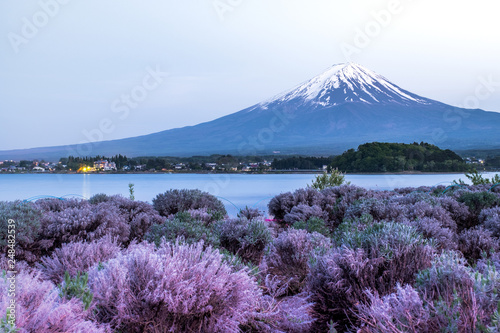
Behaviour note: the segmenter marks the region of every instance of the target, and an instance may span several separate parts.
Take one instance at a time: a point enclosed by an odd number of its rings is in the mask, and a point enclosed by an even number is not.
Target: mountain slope
[[[323,73],[300,85],[268,100],[238,112],[198,125],[168,130],[138,137],[87,144],[8,151],[0,151],[0,159],[42,158],[51,160],[70,155],[112,155],[120,153],[129,156],[179,156],[206,155],[216,153],[248,155],[253,154],[266,154],[277,150],[284,154],[290,153],[317,154],[337,154],[366,142],[406,142],[423,141],[435,144],[442,148],[463,149],[499,147],[500,143],[500,113],[479,110],[460,109],[416,95],[397,86],[382,76],[356,64],[343,64],[333,66]]]

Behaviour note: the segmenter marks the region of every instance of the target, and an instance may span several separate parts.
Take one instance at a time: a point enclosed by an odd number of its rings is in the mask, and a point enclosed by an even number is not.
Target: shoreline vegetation
[[[139,157],[129,158],[120,154],[111,157],[99,156],[76,157],[71,155],[56,162],[47,162],[42,160],[0,161],[0,173],[93,173],[98,174],[103,172],[107,174],[138,173],[198,173],[202,174],[217,173],[252,174],[309,173],[314,174],[338,169],[339,171],[351,174],[420,174],[461,173],[474,170],[493,171],[500,169],[500,156],[491,155],[481,158],[477,158],[473,156],[464,158],[447,149],[443,150],[433,145],[424,142],[408,144],[371,142],[361,145],[356,150],[350,149],[340,155],[324,157],[291,155],[245,156],[221,155],[182,157]]]
[[[214,174],[235,174],[233,175],[242,174],[250,175],[257,174],[321,174],[326,172],[323,170],[273,170],[260,172],[254,171],[243,171],[237,172],[224,171],[220,172],[214,171],[182,171],[169,170],[165,171],[117,171],[115,172],[111,171],[85,172],[85,173],[74,171],[57,171],[35,172],[21,171],[23,172],[0,173],[0,175],[5,174],[69,174],[81,174],[104,175],[135,174]],[[347,175],[422,175],[445,174],[452,174],[463,175],[465,172],[452,171],[454,172],[430,172],[408,171],[404,171],[402,172],[370,172],[358,173],[352,172]],[[489,170],[485,170],[482,172],[492,172],[499,171],[496,169]]]

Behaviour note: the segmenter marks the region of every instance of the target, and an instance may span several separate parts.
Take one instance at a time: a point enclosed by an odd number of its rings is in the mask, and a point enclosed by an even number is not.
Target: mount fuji
[[[500,113],[473,109],[458,108],[417,95],[401,88],[380,75],[357,64],[349,63],[335,65],[310,80],[272,98],[235,113],[198,125],[172,129],[147,135],[117,140],[96,142],[86,144],[4,151],[0,151],[0,159],[17,159],[40,158],[52,160],[68,156],[104,155],[108,156],[118,154],[129,156],[180,156],[207,155],[216,153],[242,155],[269,154],[278,151],[282,154],[328,155],[341,153],[345,150],[367,142],[401,142],[408,143],[422,141],[437,145],[441,148],[456,149],[498,148],[500,144]]]

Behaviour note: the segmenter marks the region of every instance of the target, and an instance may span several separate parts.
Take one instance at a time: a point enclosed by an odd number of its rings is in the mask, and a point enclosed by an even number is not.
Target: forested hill
[[[330,166],[344,172],[394,172],[411,171],[434,172],[457,172],[466,171],[468,167],[464,160],[454,152],[448,149],[443,150],[434,145],[422,142],[410,144],[396,143],[387,143],[373,142],[360,145],[357,150],[351,149],[334,158]]]

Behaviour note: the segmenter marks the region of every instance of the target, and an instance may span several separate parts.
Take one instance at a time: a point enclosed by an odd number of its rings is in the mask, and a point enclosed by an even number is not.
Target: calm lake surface
[[[0,179],[0,201],[25,200],[33,200],[40,196],[69,197],[80,197],[89,198],[95,194],[102,193],[111,195],[118,194],[129,197],[128,184],[134,183],[136,200],[151,202],[156,195],[170,189],[198,189],[209,192],[222,200],[231,216],[237,215],[238,209],[246,206],[259,208],[267,213],[267,204],[272,197],[283,192],[291,191],[306,187],[315,178],[314,174],[169,174],[1,174]],[[355,185],[376,190],[391,190],[397,187],[447,185],[459,178],[466,180],[464,174],[423,174],[421,175],[347,175],[346,179]],[[485,177],[491,177],[495,173],[486,173]]]

